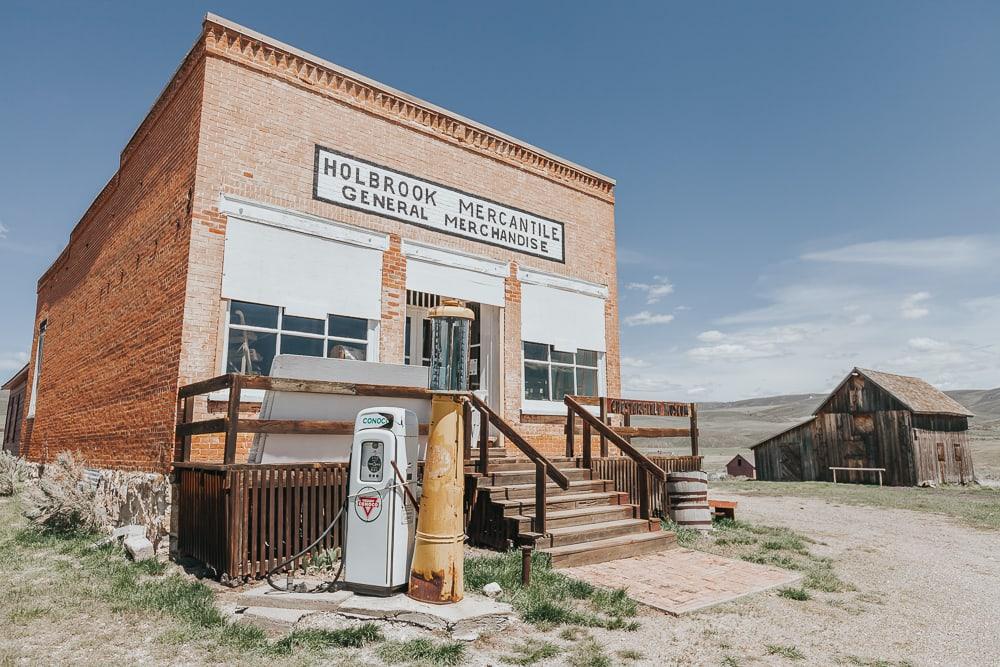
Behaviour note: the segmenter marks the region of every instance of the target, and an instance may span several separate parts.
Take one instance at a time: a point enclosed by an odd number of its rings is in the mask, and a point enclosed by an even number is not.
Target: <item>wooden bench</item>
[[[712,513],[713,517],[723,518],[727,518],[735,521],[735,511],[738,504],[737,501],[727,501],[710,499],[708,503]]]
[[[878,472],[879,487],[883,485],[883,474],[886,470],[886,468],[847,467],[832,467],[828,468],[832,471],[833,477],[833,483],[837,483],[837,471],[850,471],[873,472]]]

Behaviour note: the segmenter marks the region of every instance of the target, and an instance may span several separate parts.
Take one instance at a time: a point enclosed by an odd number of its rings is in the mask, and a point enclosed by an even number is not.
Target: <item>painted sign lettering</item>
[[[378,165],[317,145],[315,155],[314,199],[391,218],[411,224],[559,262],[565,262],[564,224],[524,211]]]

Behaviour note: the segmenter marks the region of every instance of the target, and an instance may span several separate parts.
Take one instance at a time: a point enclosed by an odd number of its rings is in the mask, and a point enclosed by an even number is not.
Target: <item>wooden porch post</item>
[[[699,437],[698,430],[697,407],[695,403],[691,403],[689,408],[690,416],[690,420],[691,456],[699,456]]]
[[[242,376],[237,374],[231,375],[227,408],[224,462],[226,464],[234,464],[236,460],[236,455],[240,399],[241,395]]]

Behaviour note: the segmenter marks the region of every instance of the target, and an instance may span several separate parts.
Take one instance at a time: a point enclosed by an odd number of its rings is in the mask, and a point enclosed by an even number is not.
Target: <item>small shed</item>
[[[885,468],[885,483],[898,486],[944,483],[965,483],[975,480],[968,438],[968,421],[972,413],[956,401],[921,379],[855,367],[827,397],[810,418],[752,446],[758,479],[773,481],[832,481],[831,467],[862,468]],[[876,478],[860,471],[838,475],[838,481],[867,482]]]
[[[726,465],[727,474],[732,477],[741,477],[756,478],[756,471],[755,467],[750,461],[740,454],[736,454]]]
[[[1,386],[0,390],[7,392],[7,401],[4,412],[3,433],[3,449],[15,455],[19,454],[20,439],[28,374],[28,368],[26,364],[22,369]]]

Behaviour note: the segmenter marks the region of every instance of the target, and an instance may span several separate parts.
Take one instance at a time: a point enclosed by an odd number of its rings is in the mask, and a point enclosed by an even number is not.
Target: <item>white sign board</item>
[[[564,224],[540,216],[378,165],[317,145],[315,152],[314,199],[398,220],[410,224],[562,263],[565,259]]]

